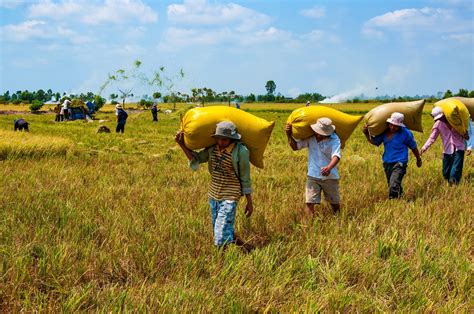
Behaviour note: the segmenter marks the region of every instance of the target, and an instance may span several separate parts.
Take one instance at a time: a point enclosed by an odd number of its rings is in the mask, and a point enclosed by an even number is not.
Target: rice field
[[[180,115],[189,107],[180,104],[177,112],[167,115],[159,113],[159,123],[152,123],[149,111],[131,111],[123,135],[112,133],[97,134],[98,121],[88,123],[80,121],[55,123],[53,114],[28,114],[0,115],[0,312],[152,311],[167,312],[375,312],[473,312],[473,252],[474,156],[466,156],[462,183],[457,186],[448,186],[441,176],[441,144],[439,139],[423,157],[423,167],[417,168],[412,154],[404,181],[405,196],[399,200],[388,200],[381,158],[382,150],[367,143],[359,127],[348,141],[339,165],[342,213],[334,217],[326,203],[320,206],[313,221],[306,220],[302,214],[307,157],[306,151],[293,152],[288,145],[283,129],[287,116],[299,105],[243,104],[242,108],[260,117],[277,122],[265,154],[265,169],[251,168],[255,213],[248,219],[243,213],[243,201],[239,204],[236,226],[238,235],[256,248],[248,253],[233,245],[223,252],[213,247],[210,214],[207,202],[207,187],[209,176],[205,166],[195,173],[189,169],[186,158],[174,141],[174,134],[179,127]],[[431,105],[426,105],[423,117],[424,133],[414,133],[419,147],[427,138],[433,122],[428,112]],[[333,107],[353,114],[365,112],[377,104],[342,104]],[[13,133],[13,119],[21,116],[30,122],[30,134]],[[106,108],[97,117],[114,132],[115,114]]]

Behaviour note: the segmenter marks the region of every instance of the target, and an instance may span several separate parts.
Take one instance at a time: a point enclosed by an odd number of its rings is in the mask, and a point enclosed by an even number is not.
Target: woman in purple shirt
[[[402,113],[394,112],[388,120],[387,118],[388,126],[385,132],[375,137],[370,136],[367,125],[366,127],[365,125],[363,131],[369,143],[378,146],[384,144],[383,164],[389,189],[389,198],[391,199],[400,197],[403,191],[402,184],[402,180],[406,172],[408,160],[408,148],[411,149],[417,160],[417,166],[421,168],[422,162],[415,140],[412,133],[404,126],[404,116]]]
[[[450,184],[458,184],[461,180],[464,156],[466,147],[465,142],[467,135],[464,136],[460,134],[449,124],[440,107],[433,107],[431,114],[435,122],[432,129],[430,136],[421,149],[421,154],[427,151],[440,134],[443,145],[443,164],[442,168],[443,176]]]

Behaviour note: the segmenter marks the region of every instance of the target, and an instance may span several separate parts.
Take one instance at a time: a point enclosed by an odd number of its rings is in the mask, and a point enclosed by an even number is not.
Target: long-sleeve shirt
[[[470,118],[469,120],[468,129],[468,133],[469,139],[465,142],[467,151],[468,150],[472,150],[473,144],[474,146],[474,129],[473,122]]]
[[[422,150],[426,151],[435,141],[440,134],[442,140],[443,146],[443,154],[452,154],[456,151],[461,150],[465,150],[465,145],[463,136],[458,133],[457,131],[452,128],[450,129],[448,125],[444,121],[438,120],[434,123],[431,134],[426,142],[423,146]]]
[[[246,146],[239,141],[237,141],[231,153],[232,155],[232,165],[236,174],[240,181],[241,187],[241,195],[251,194],[252,192],[250,173],[250,164],[249,159],[250,155],[249,151]],[[209,162],[214,151],[214,150],[218,149],[217,145],[214,145],[198,152],[193,152],[193,158],[189,163],[192,170],[197,170],[200,163],[208,162],[208,169],[212,176],[213,171],[211,163]]]
[[[400,162],[406,164],[408,161],[408,148],[414,150],[417,146],[412,132],[405,127],[400,127],[398,131],[394,134],[390,140],[388,138],[385,132],[373,138],[374,143],[378,146],[383,143],[384,147],[384,152],[382,157],[383,163],[389,163]]]

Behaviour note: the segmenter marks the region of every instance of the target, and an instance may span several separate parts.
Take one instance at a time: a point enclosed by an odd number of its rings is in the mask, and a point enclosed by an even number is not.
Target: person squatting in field
[[[195,171],[198,169],[200,163],[208,162],[208,170],[211,176],[208,192],[214,238],[214,244],[219,247],[224,247],[228,244],[233,243],[247,247],[234,234],[234,228],[237,204],[242,195],[245,195],[247,203],[245,209],[246,216],[250,217],[253,211],[252,192],[250,173],[249,151],[245,145],[240,141],[241,137],[233,123],[228,121],[224,121],[217,124],[214,136],[217,144],[198,152],[193,151],[186,147],[184,140],[184,135],[183,131],[178,132],[175,137],[175,141],[178,143],[189,160],[191,169]]]
[[[389,191],[389,199],[398,198],[403,194],[402,181],[406,171],[408,160],[408,148],[411,149],[417,160],[417,167],[422,167],[422,162],[421,157],[419,152],[412,132],[405,127],[404,122],[404,115],[401,113],[395,112],[386,120],[388,124],[387,128],[382,134],[372,137],[369,133],[367,124],[363,127],[363,132],[369,143],[379,147],[383,142],[384,148],[384,152],[382,157],[384,170],[386,175]]]
[[[25,120],[21,118],[19,119],[15,119],[14,122],[14,131],[21,131],[26,130],[24,131],[29,132],[29,123]]]
[[[308,147],[308,166],[306,188],[306,196],[305,213],[310,216],[314,216],[315,204],[321,204],[321,192],[324,192],[324,197],[331,205],[334,214],[339,213],[340,209],[339,176],[337,166],[341,158],[341,143],[339,138],[335,132],[335,127],[329,118],[319,118],[316,123],[311,125],[311,128],[314,132],[314,136],[298,141],[292,137],[292,124],[286,124],[285,129],[290,147],[295,151]]]
[[[428,139],[421,149],[421,154],[427,151],[440,134],[443,146],[443,154],[442,173],[444,178],[451,184],[459,184],[462,176],[463,163],[466,146],[465,139],[468,139],[468,134],[462,135],[457,132],[449,123],[440,107],[433,107],[431,114],[435,122],[430,135]]]
[[[118,104],[116,106],[117,124],[116,129],[116,133],[124,133],[124,130],[127,118],[128,118],[128,114],[127,113],[122,107],[122,105]]]

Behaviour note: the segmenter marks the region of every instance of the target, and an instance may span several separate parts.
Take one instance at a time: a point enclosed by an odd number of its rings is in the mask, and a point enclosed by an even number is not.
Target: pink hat
[[[398,112],[394,112],[389,119],[386,120],[387,122],[392,124],[396,126],[405,127],[404,122],[404,116],[403,114]]]
[[[444,114],[442,108],[438,107],[433,107],[432,111],[431,112],[431,116],[432,116],[434,120],[440,119]]]

